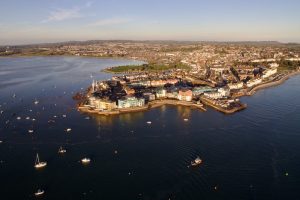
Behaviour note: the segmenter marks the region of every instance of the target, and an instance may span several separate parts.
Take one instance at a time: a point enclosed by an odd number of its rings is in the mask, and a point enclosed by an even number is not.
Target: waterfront
[[[124,114],[116,116],[103,116],[82,114],[77,111],[72,97],[77,91],[90,85],[92,79],[108,79],[111,75],[99,71],[110,65],[131,64],[131,61],[72,57],[33,57],[31,58],[0,58],[0,65],[0,110],[4,111],[0,116],[0,138],[3,142],[0,146],[0,156],[1,194],[4,199],[33,199],[33,193],[40,187],[45,190],[45,199],[208,199],[299,199],[300,171],[300,132],[300,104],[300,76],[293,77],[282,85],[259,91],[251,97],[243,97],[242,101],[248,104],[248,109],[229,116],[208,108],[207,113],[185,107],[164,106],[144,112]],[[39,172],[32,168],[37,151],[42,159],[48,162],[48,166]],[[203,159],[203,163],[199,168],[191,169],[186,166],[198,155]],[[93,160],[89,166],[83,166],[78,162],[86,155]],[[68,152],[63,156],[56,154],[60,145],[64,145]],[[66,133],[66,128],[72,128],[71,133]],[[28,129],[33,129],[35,133],[29,134]],[[16,120],[19,115],[22,120]],[[34,105],[35,100],[40,104]],[[184,121],[188,117],[188,122]],[[151,125],[147,124],[151,120]]]

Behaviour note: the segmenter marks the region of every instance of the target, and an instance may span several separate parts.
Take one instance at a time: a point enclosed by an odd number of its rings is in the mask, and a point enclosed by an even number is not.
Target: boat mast
[[[36,159],[36,164],[39,163],[39,158],[38,153]]]

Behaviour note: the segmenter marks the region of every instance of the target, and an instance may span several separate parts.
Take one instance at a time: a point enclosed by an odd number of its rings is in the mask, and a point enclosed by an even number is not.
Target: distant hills
[[[272,46],[300,46],[300,44],[298,43],[283,43],[276,41],[186,41],[164,40],[88,40],[86,41],[68,41],[64,42],[46,43],[33,44],[21,45],[0,45],[1,48],[6,47],[30,48],[52,47],[58,46],[71,45],[89,45],[98,44],[100,45],[104,43],[134,43],[165,44],[185,44],[189,45],[196,44],[194,45],[201,44],[217,44],[224,45],[228,44],[245,45],[258,45],[267,46],[265,45]]]

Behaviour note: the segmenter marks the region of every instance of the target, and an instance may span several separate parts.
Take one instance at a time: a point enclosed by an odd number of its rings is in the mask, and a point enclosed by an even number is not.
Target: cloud
[[[113,18],[109,19],[102,19],[89,24],[87,25],[92,26],[107,26],[111,25],[124,24],[129,22],[133,20],[132,19],[126,18]]]
[[[50,14],[47,19],[42,22],[44,23],[54,21],[60,21],[72,19],[79,18],[83,17],[82,16],[80,13],[80,8],[76,7],[69,9],[58,9],[54,11],[50,12]]]

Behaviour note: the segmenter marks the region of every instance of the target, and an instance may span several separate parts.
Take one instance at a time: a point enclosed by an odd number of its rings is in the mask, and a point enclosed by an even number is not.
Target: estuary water
[[[249,105],[247,109],[233,115],[225,115],[209,108],[207,112],[183,107],[165,106],[144,112],[127,114],[116,116],[101,116],[84,114],[77,111],[72,97],[75,93],[88,87],[93,79],[98,80],[108,79],[112,75],[100,72],[101,69],[111,66],[139,63],[131,60],[86,58],[76,57],[19,57],[15,58],[0,58],[0,141],[0,200],[37,199],[34,195],[37,189],[43,189],[46,193],[38,199],[63,200],[96,199],[142,199],[146,200],[159,199],[224,199],[233,200],[300,199],[300,76],[293,77],[280,86],[259,91],[253,96],[240,99]],[[35,170],[34,164],[37,152],[42,160],[48,163],[45,169]],[[196,168],[186,167],[199,155],[203,160],[203,164]],[[91,157],[91,164],[83,166],[79,161],[84,157]],[[61,145],[67,149],[67,153],[63,155],[56,153]],[[146,121],[153,121],[148,125]],[[65,130],[71,128],[70,133]],[[33,133],[27,131],[32,129]]]

